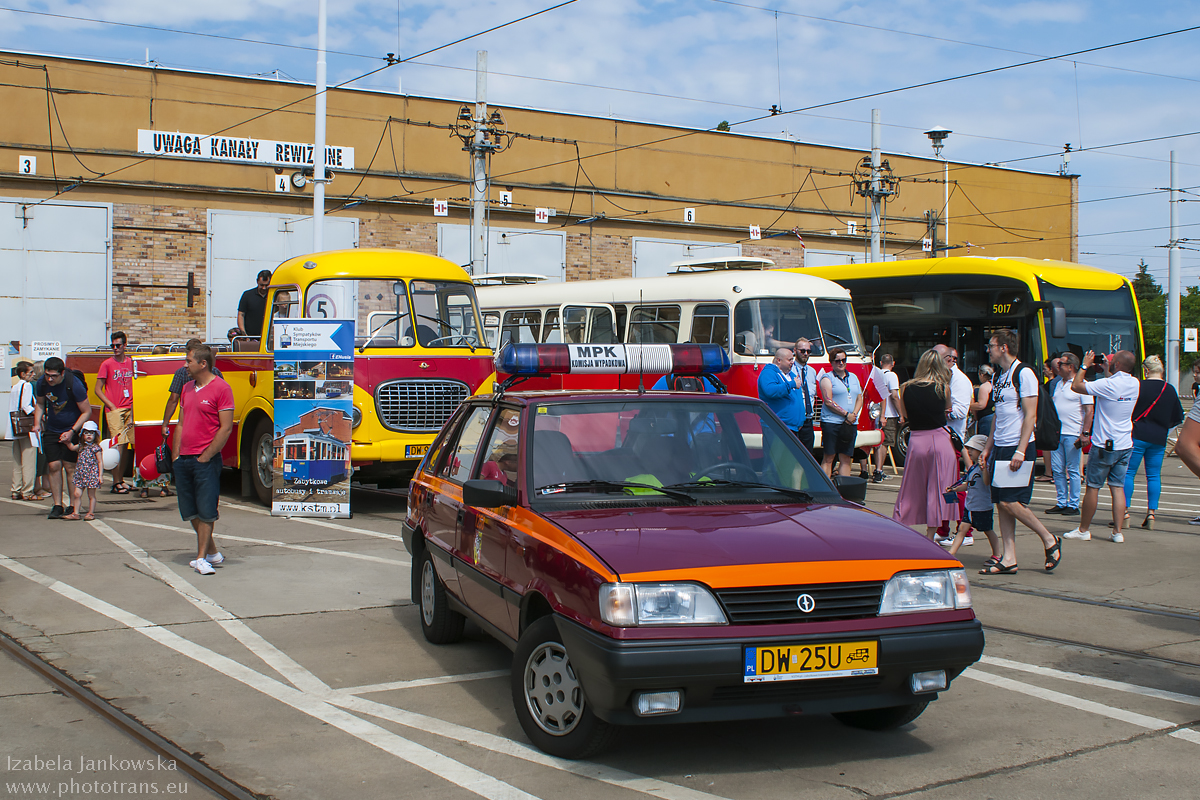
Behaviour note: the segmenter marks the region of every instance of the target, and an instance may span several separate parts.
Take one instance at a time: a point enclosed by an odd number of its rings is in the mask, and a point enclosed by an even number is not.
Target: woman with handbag
[[[1160,357],[1153,355],[1143,361],[1145,379],[1141,381],[1138,398],[1132,414],[1133,428],[1133,447],[1125,477],[1124,490],[1127,509],[1131,507],[1136,474],[1144,458],[1147,486],[1147,513],[1141,525],[1145,529],[1153,529],[1161,492],[1161,472],[1168,433],[1183,421],[1184,415],[1176,390],[1164,380],[1164,367]]]
[[[900,392],[900,414],[908,420],[910,432],[904,471],[892,518],[909,527],[925,526],[925,535],[933,541],[940,525],[947,521],[957,521],[960,517],[958,503],[946,503],[943,491],[958,481],[958,457],[946,426],[952,407],[950,388],[951,374],[941,355],[934,350],[929,350],[920,357],[913,379],[902,386]]]
[[[33,364],[24,360],[13,368],[18,381],[12,386],[10,396],[10,418],[13,435],[13,466],[11,496],[12,500],[39,500],[34,488],[38,450],[32,443],[29,435],[34,423],[34,388],[32,382]]]

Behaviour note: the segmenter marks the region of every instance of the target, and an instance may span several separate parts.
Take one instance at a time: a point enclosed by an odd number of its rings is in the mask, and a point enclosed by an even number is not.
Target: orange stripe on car
[[[961,568],[960,561],[944,559],[889,560],[859,560],[728,565],[624,574],[619,578],[626,582],[663,582],[690,581],[703,583],[713,588],[779,586],[888,580],[897,573],[906,571]]]

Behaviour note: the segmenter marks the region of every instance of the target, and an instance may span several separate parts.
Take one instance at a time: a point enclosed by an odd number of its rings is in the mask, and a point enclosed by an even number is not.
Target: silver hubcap
[[[426,626],[431,627],[434,621],[435,591],[435,582],[434,566],[430,561],[426,561],[422,567],[421,596],[420,600],[422,617]]]
[[[269,433],[261,438],[258,445],[256,463],[259,479],[262,485],[269,488],[273,486],[273,458],[274,454],[272,437]]]
[[[565,649],[559,642],[547,642],[536,648],[526,663],[524,681],[526,703],[533,718],[540,728],[552,735],[560,736],[570,733],[580,723],[584,706],[583,693]]]

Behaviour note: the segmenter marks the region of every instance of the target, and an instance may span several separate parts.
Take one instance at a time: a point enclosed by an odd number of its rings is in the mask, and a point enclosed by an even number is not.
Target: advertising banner
[[[274,443],[272,515],[288,516],[349,517],[350,511],[351,445],[355,320],[299,320],[276,317],[273,325],[274,347]]]

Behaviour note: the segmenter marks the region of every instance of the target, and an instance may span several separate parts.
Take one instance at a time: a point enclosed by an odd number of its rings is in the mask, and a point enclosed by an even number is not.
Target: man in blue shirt
[[[815,444],[815,436],[813,422],[814,401],[817,396],[817,371],[807,365],[812,351],[812,345],[809,339],[799,338],[794,346],[794,363],[789,372],[790,376],[795,379],[802,397],[801,409],[804,415],[803,423],[797,431],[800,440],[811,453]]]
[[[793,350],[789,348],[780,348],[776,352],[772,363],[764,368],[758,380],[758,395],[789,429],[798,433],[805,420],[804,401],[798,379],[791,377],[790,373],[794,360]]]

